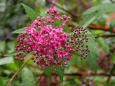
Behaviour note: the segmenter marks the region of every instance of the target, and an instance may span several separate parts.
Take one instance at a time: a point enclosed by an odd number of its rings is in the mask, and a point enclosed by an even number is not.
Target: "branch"
[[[109,28],[107,28],[95,25],[90,25],[86,27],[89,27],[87,28],[94,30],[98,30],[109,31]],[[74,27],[72,28],[76,27],[72,24],[68,24],[69,27]],[[114,32],[115,34],[115,31],[113,31]]]
[[[8,86],[11,86],[11,84],[16,76],[21,70],[28,62],[28,61],[32,59],[32,57],[31,57],[25,61],[16,73],[13,75],[8,84]]]
[[[110,30],[104,27],[93,25],[89,25],[88,27],[89,29],[100,30],[107,31]]]
[[[110,34],[108,35],[100,35],[96,36],[96,38],[100,37],[107,38],[111,37],[115,37],[115,34]]]

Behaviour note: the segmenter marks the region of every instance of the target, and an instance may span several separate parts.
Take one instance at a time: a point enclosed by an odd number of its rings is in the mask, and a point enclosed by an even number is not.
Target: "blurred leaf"
[[[24,28],[22,28],[17,30],[16,30],[11,33],[24,33],[25,32]]]
[[[90,35],[91,36],[92,35],[92,37],[88,38],[88,44],[87,42],[88,48],[90,51],[88,54],[88,56],[86,58],[88,64],[96,73],[97,67],[97,58],[99,55],[99,50],[97,46],[94,38],[92,34],[92,33],[91,34],[88,30],[89,34],[87,34],[87,36]],[[83,44],[86,45],[86,44],[87,43]]]
[[[107,83],[110,81],[111,77],[115,70],[115,64],[114,64],[110,72],[110,76],[108,78]]]
[[[94,12],[94,13],[87,15],[83,15],[83,19],[81,23],[79,24],[82,25],[84,26],[82,27],[86,27],[90,24],[100,16],[101,12]]]
[[[84,16],[82,23],[81,21],[81,26],[82,24],[84,28],[85,27],[91,23],[96,19],[98,18],[96,17],[102,16],[102,14],[110,12],[115,12],[115,11],[114,7],[115,9],[115,4],[107,3],[106,4],[102,4],[95,6],[92,7],[87,10],[83,13],[83,18]]]
[[[99,12],[100,11],[102,13],[115,12],[115,11],[114,7],[115,9],[115,4],[109,3],[105,3],[107,4],[102,4],[95,6],[92,7],[87,10],[82,14],[84,15],[88,15],[93,13],[94,12]]]
[[[14,51],[15,45],[15,41],[10,41],[12,42],[8,42],[8,49],[9,47],[8,52],[9,53],[15,52]]]
[[[111,54],[111,59],[113,60],[111,60],[114,65],[115,63],[115,54]]]
[[[81,59],[78,55],[74,54],[72,54],[72,56],[71,61],[72,59],[71,64],[81,65]]]
[[[24,4],[22,4],[27,14],[30,18],[31,20],[35,20],[37,17],[38,16],[39,16],[37,12],[36,12],[31,8],[28,6]]]
[[[6,11],[5,10],[5,2],[1,2],[0,5],[0,12]]]
[[[13,63],[13,58],[11,57],[7,57],[0,59],[0,65],[9,64],[9,63]]]
[[[13,70],[17,71],[18,69],[18,67],[14,64],[5,64],[5,66]]]
[[[36,0],[39,2],[37,4],[41,6],[45,6],[46,3],[45,0]]]
[[[109,50],[109,46],[105,40],[104,38],[100,37],[98,38],[97,39],[98,44],[99,42],[100,47],[102,47],[105,52],[109,53],[110,51]]]
[[[35,86],[35,79],[33,73],[31,72],[32,71],[27,68],[23,68],[21,73],[22,75],[22,81],[24,85],[25,86]]]
[[[0,44],[0,52],[5,52],[6,42],[5,41],[1,41]]]
[[[60,0],[60,4],[63,5],[65,1],[66,0]]]
[[[113,32],[113,30],[115,27],[115,20],[113,20],[110,22],[109,31],[112,32]]]
[[[3,83],[3,81],[1,77],[0,78],[0,86],[4,86]]]

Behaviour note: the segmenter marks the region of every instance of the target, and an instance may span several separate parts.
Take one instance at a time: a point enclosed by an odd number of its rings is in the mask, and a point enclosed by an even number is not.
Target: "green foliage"
[[[16,30],[11,33],[24,33],[24,31],[25,33],[24,28],[23,28]]]
[[[109,3],[104,3],[106,4],[102,4],[94,6],[90,8],[83,13],[83,15],[88,15],[93,13],[96,12],[106,13],[115,12],[115,8],[114,10],[115,6],[115,4]]]
[[[31,20],[35,20],[39,14],[36,12],[31,8],[24,4],[22,4],[25,10],[25,11],[30,18]]]
[[[109,82],[112,75],[115,71],[115,64],[114,64],[110,72],[110,76],[108,78],[107,82]]]
[[[17,60],[16,61],[13,57],[15,65],[16,65],[19,69],[23,63],[23,61]]]
[[[5,2],[1,2],[0,5],[0,12],[3,12],[5,9]]]
[[[44,73],[46,74],[48,83],[48,86],[50,86],[51,74],[51,67],[47,67],[45,68],[44,69]]]
[[[106,4],[102,4],[95,6],[92,7],[87,10],[83,13],[83,19],[81,23],[81,26],[82,24],[84,28],[85,27],[89,25],[90,24],[99,17],[103,15],[102,14],[106,13],[115,12],[115,8],[114,10],[115,6],[115,4],[107,3]]]
[[[82,64],[81,59],[78,55],[73,53],[72,56],[71,60],[72,58],[71,64],[81,65]]]
[[[56,65],[55,66],[55,71],[58,75],[61,81],[62,83],[63,81],[64,70],[64,66],[60,67]]]
[[[0,59],[0,65],[9,64],[9,63],[13,63],[13,58],[11,57],[7,57]]]
[[[0,44],[0,52],[3,52],[1,53],[5,52],[6,42],[5,41],[1,41]]]
[[[97,39],[98,44],[99,42],[100,47],[102,47],[105,52],[109,53],[110,51],[109,49],[109,45],[107,43],[104,38],[100,37],[98,38]]]
[[[96,44],[96,42],[92,34],[88,31],[88,35],[87,33],[88,39],[88,44],[87,42],[88,48],[90,51],[88,54],[88,56],[86,58],[88,64],[95,72],[97,69],[97,58],[99,55],[99,50]],[[86,45],[85,43],[84,45]],[[92,37],[91,38],[91,36],[92,36]]]
[[[32,71],[27,68],[23,68],[21,72],[22,76],[20,77],[22,77],[22,81],[24,86],[35,86],[35,79],[33,73],[31,72]]]
[[[112,32],[113,32],[113,30],[115,27],[115,20],[113,20],[110,22],[110,26],[109,31]]]
[[[3,81],[1,77],[0,78],[0,86],[4,86],[3,83]]]
[[[88,15],[84,15],[83,18],[82,23],[81,21],[80,25],[83,25],[83,27],[86,27],[94,21],[100,16],[101,12],[95,12],[93,13]]]

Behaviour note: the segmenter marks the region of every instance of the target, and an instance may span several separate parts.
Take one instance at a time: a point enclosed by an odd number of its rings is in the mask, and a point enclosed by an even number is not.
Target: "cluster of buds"
[[[75,50],[75,52],[78,51],[78,53],[76,54],[80,55],[80,56],[82,59],[86,57],[88,54],[88,52],[90,52],[89,48],[88,50],[88,45],[83,45],[86,44],[88,42],[87,33],[86,35],[87,32],[85,28],[78,26],[74,28],[71,28],[71,33],[72,31],[70,38],[68,40],[68,45],[69,43],[72,48],[74,52]]]
[[[69,22],[70,22],[70,17],[63,15],[61,17],[61,13],[56,10],[57,9],[51,8],[45,12],[49,15],[45,17],[42,17],[38,16],[37,19],[32,22],[29,26],[24,28],[25,32],[24,33],[19,35],[17,39],[18,44],[17,44],[15,49],[20,53],[17,53],[15,59],[18,60],[23,61],[23,59],[27,54],[32,52],[33,53],[33,57],[32,60],[37,64],[43,66],[57,65],[58,66],[67,65],[68,61],[71,58],[72,54],[70,54],[74,51],[76,51],[81,50],[78,52],[81,52],[80,55],[82,57],[88,56],[87,55],[89,51],[88,49],[88,45],[85,46],[85,49],[83,43],[88,41],[87,35],[85,35],[86,31],[86,30],[81,27],[76,27],[76,28],[71,30],[72,32],[72,34],[71,35],[66,32],[64,32],[64,28],[66,28],[67,27]]]

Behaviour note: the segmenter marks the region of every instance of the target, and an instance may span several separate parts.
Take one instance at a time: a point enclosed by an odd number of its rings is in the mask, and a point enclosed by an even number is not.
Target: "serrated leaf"
[[[86,45],[88,45],[88,49],[91,51],[88,53],[88,56],[86,58],[88,64],[95,72],[97,69],[97,58],[99,55],[99,50],[96,44],[95,38],[94,38],[93,34],[89,31],[87,32],[90,34],[87,34],[88,38],[88,43],[83,44]],[[91,38],[91,36],[92,36],[92,37]]]
[[[95,71],[97,70],[97,58],[99,55],[99,51],[97,46],[95,40],[90,38],[89,40],[88,38],[88,48],[90,51],[88,54],[88,56],[86,58],[87,61],[89,66]]]
[[[98,40],[97,41],[101,47],[102,47],[105,52],[109,53],[110,51],[109,50],[109,46],[105,40],[104,38],[100,37],[96,39]]]
[[[22,81],[24,86],[35,86],[35,79],[33,73],[27,68],[23,68],[21,72],[22,76],[20,77],[22,77]]]
[[[85,28],[86,27],[90,24],[100,16],[101,12],[94,12],[94,13],[87,15],[83,16],[83,20],[82,21],[80,24],[81,25]]]
[[[35,20],[37,18],[38,14],[38,13],[28,6],[24,4],[22,4],[27,14],[30,18],[31,20]]]
[[[115,8],[114,10],[115,6],[115,4],[111,3],[104,3],[106,4],[102,4],[94,6],[91,8],[90,8],[83,13],[83,15],[87,15],[92,14],[92,13],[97,11],[98,13],[99,11],[105,13],[111,12],[115,12]]]
[[[11,33],[24,33],[25,32],[24,28],[20,28],[20,29],[14,31]]]
[[[14,63],[13,60],[13,58],[11,57],[5,57],[1,59],[0,60],[0,65],[9,64],[10,63]]]

